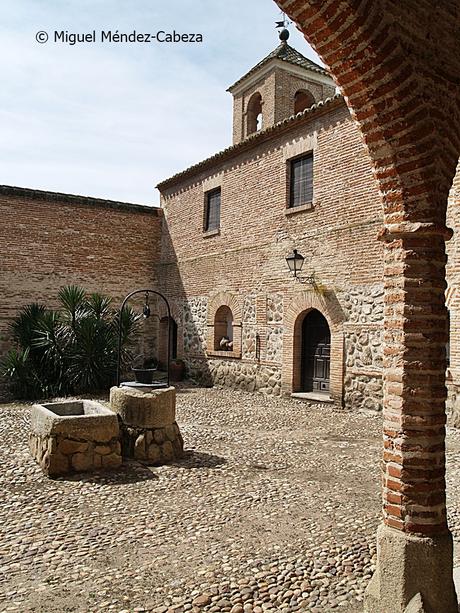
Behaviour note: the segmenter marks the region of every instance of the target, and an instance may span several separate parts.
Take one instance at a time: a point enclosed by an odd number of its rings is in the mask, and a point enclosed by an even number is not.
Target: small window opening
[[[233,351],[233,315],[231,309],[226,306],[221,306],[216,312],[214,320],[214,350],[219,351]]]
[[[311,107],[315,102],[313,95],[309,92],[305,90],[300,90],[295,94],[294,101],[294,114],[302,112],[306,109]]]
[[[261,94],[257,92],[250,98],[247,109],[247,133],[248,135],[258,131],[262,129],[263,127],[262,99]]]

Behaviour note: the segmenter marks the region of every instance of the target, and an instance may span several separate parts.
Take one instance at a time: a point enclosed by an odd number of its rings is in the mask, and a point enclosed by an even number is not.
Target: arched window
[[[311,93],[305,90],[298,90],[294,97],[294,114],[301,112],[315,104],[315,99]]]
[[[214,320],[214,350],[219,351],[233,351],[233,315],[231,309],[226,305],[220,307],[216,312]]]
[[[247,133],[248,135],[258,131],[262,129],[263,125],[262,104],[262,99],[261,94],[257,92],[253,94],[248,103],[247,112]]]

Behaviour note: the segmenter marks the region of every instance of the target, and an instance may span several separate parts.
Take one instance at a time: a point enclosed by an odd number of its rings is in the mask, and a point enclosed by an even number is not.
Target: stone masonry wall
[[[29,436],[29,448],[32,455],[45,473],[54,476],[66,473],[118,468],[122,462],[120,439],[114,438],[109,441],[100,442],[76,440],[62,435],[42,436],[32,433]]]
[[[281,378],[283,347],[283,307],[285,296],[281,293],[267,295],[248,294],[243,300],[243,318],[247,316],[249,321],[243,319],[243,348],[241,359],[208,357],[184,350],[184,356],[190,377],[205,385],[219,385],[251,391],[259,390],[265,393],[278,395],[281,391]],[[353,288],[349,291],[338,292],[337,296],[346,318],[343,324],[345,359],[344,384],[344,405],[348,408],[359,408],[376,411],[381,410],[382,400],[382,374],[383,288],[380,284],[368,287]],[[190,337],[187,346],[201,346],[202,333],[190,326],[183,332]],[[197,313],[205,302],[205,298],[194,298],[186,305],[185,312]],[[266,304],[265,323],[256,325],[255,303]],[[256,354],[256,334],[265,340],[260,345],[258,358]],[[213,348],[207,347],[210,354]]]
[[[383,398],[383,361],[382,346],[383,324],[383,284],[367,287],[353,288],[341,295],[341,302],[347,317],[344,327],[345,365],[344,388],[345,407],[359,407],[370,410],[381,410]]]

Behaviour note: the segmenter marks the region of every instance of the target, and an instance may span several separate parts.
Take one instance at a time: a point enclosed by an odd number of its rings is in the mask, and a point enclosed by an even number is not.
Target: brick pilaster
[[[428,534],[441,533],[447,530],[445,500],[445,405],[446,391],[445,382],[447,329],[446,322],[447,312],[444,304],[446,255],[444,238],[448,235],[447,230],[430,224],[405,224],[394,225],[391,232],[385,232],[382,237],[386,242],[385,253],[384,396],[384,420],[383,491],[384,521],[387,525],[404,531]]]

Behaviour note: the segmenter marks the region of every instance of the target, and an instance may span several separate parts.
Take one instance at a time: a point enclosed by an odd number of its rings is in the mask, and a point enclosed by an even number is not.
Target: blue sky
[[[271,0],[131,0],[1,0],[0,49],[2,84],[0,91],[0,183],[157,205],[159,198],[154,184],[231,144],[232,99],[225,89],[279,44],[274,22],[281,18],[278,6]],[[52,40],[54,30],[82,33],[105,30],[128,32],[135,30],[139,32],[175,31],[183,33],[201,32],[204,43],[88,44],[36,43],[36,31],[46,31]],[[317,61],[317,57],[292,25],[290,43],[307,56]]]

